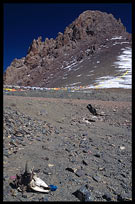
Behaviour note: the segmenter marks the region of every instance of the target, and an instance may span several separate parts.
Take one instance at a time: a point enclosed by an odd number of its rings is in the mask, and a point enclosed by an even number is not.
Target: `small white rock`
[[[53,167],[55,165],[53,164],[48,164],[49,167]]]
[[[126,148],[124,146],[120,146],[120,149],[123,150]]]

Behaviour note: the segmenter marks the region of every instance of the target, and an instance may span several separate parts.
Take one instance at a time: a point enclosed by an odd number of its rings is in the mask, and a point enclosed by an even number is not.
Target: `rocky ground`
[[[131,90],[118,89],[112,90],[107,89],[103,90],[94,90],[89,93],[80,93],[56,92],[43,94],[34,94],[34,92],[23,92],[22,96],[17,96],[17,92],[9,95],[4,94],[3,130],[3,201],[80,201],[81,198],[77,192],[82,191],[85,195],[85,191],[89,192],[89,196],[88,200],[95,201],[119,201],[132,200],[132,146],[131,131],[132,127]],[[15,175],[24,169],[26,160],[29,160],[29,166],[34,168],[40,178],[45,181],[48,185],[52,184],[58,187],[56,191],[52,191],[47,194],[32,192],[26,192],[22,193],[17,191],[11,184],[13,182],[10,177]],[[87,108],[87,104],[91,104],[96,110],[98,114],[97,116],[93,115]]]

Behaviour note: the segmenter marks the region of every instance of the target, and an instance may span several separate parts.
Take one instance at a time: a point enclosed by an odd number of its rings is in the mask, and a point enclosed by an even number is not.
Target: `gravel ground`
[[[118,89],[107,90],[92,90],[91,93],[74,93],[58,92],[46,93],[28,91],[18,93],[24,96],[17,96],[17,92],[9,95],[4,95],[4,102],[3,125],[4,130],[3,141],[3,201],[80,201],[81,198],[77,192],[89,193],[89,200],[94,201],[121,201],[132,200],[132,146],[131,131],[132,127],[131,90]],[[18,192],[11,184],[13,181],[9,178],[19,173],[23,170],[28,159],[30,168],[34,168],[40,178],[45,181],[48,185],[52,184],[58,187],[57,191],[52,191],[47,194],[32,192]],[[98,114],[97,116],[93,115],[87,108],[87,104],[91,104],[96,110]]]
[[[131,89],[118,89],[120,88],[115,89],[111,88],[112,89],[98,89],[84,90],[72,92],[70,91],[65,91],[61,90],[57,91],[49,90],[51,91],[41,91],[33,90],[35,91],[30,90],[22,91],[23,92],[18,91],[12,92],[8,92],[7,96],[8,95],[32,97],[38,97],[53,98],[78,99],[94,100],[111,101],[127,101],[131,102],[132,98],[131,91]]]

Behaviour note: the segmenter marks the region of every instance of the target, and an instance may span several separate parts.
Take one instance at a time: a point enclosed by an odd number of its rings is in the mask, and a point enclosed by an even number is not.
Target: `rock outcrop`
[[[50,73],[56,77],[62,72],[67,65],[74,61],[78,62],[87,57],[91,56],[97,52],[99,46],[105,43],[106,39],[110,39],[115,36],[122,36],[126,40],[131,41],[131,34],[127,33],[125,28],[120,19],[118,20],[114,18],[112,14],[108,14],[104,12],[87,10],[81,14],[78,18],[65,28],[64,33],[59,32],[56,39],[51,38],[51,39],[46,38],[45,41],[42,41],[42,37],[38,37],[38,40],[33,40],[28,50],[26,57],[19,59],[14,59],[10,66],[9,66],[4,74],[4,84],[16,85],[25,86],[51,86],[51,82],[48,82],[48,77]]]

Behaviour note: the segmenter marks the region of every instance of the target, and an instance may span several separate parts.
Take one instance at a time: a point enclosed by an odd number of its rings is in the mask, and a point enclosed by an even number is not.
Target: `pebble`
[[[54,165],[55,164],[50,164],[49,162],[48,167],[53,167]]]
[[[85,148],[84,150],[83,148],[83,153],[88,153],[89,152],[89,148]]]
[[[100,153],[96,153],[95,155],[94,153],[94,156],[100,158]]]
[[[43,134],[46,134],[47,132],[45,128],[43,128],[42,131]]]
[[[16,137],[23,137],[23,135],[21,133],[19,134],[20,133],[16,134]]]
[[[19,143],[23,146],[26,146],[26,143],[24,142]]]
[[[117,197],[117,201],[121,201],[119,202],[123,201],[123,200],[122,196],[118,194]]]
[[[80,169],[77,169],[77,171],[75,171],[75,174],[79,177],[83,176],[84,175],[84,171]]]
[[[9,178],[6,174],[4,177],[3,175],[3,180],[7,180]]]
[[[3,154],[4,156],[9,157],[9,155],[8,150],[4,149]]]
[[[75,168],[67,167],[65,170],[69,171],[74,173],[75,172]]]
[[[116,112],[116,109],[113,109],[113,112]]]
[[[92,177],[96,182],[100,182],[101,181],[101,177],[97,175],[95,175]]]
[[[59,131],[57,130],[55,130],[55,134],[59,134]]]
[[[88,162],[86,160],[82,160],[82,162],[84,165],[88,165]]]
[[[22,196],[23,198],[27,198],[27,194],[24,194],[23,192]]]
[[[69,145],[68,143],[68,146],[64,149],[68,152],[72,152],[74,149],[74,147]]]
[[[20,137],[18,138],[17,139],[17,140],[22,141],[25,139],[21,137]]]
[[[41,200],[41,201],[46,202],[48,201],[48,197],[43,197]]]
[[[70,162],[75,163],[76,163],[76,158],[72,156],[74,155],[70,154],[69,156],[71,156],[69,159]]]
[[[12,196],[17,196],[18,192],[15,188],[14,191],[12,188],[11,193]]]
[[[108,201],[111,201],[112,200],[112,196],[108,193],[106,193],[102,196],[103,198],[104,199]]]
[[[98,170],[100,171],[102,171],[106,168],[102,167],[99,167]]]
[[[88,133],[83,133],[82,136],[88,136]]]
[[[126,148],[124,146],[120,146],[120,149],[123,150]]]
[[[96,195],[95,194],[96,198],[101,198],[102,197],[102,193],[99,191],[95,190],[94,192]]]
[[[45,174],[48,175],[52,175],[52,170],[47,167],[43,170],[44,175]]]
[[[84,186],[81,186],[81,188],[74,192],[73,195],[74,195],[81,201],[93,201],[93,199],[91,195],[91,192],[87,190],[89,189],[86,188],[86,185],[82,185]]]
[[[132,195],[129,195],[125,193],[120,193],[122,194],[117,194],[117,201],[121,202],[124,201],[132,201]]]
[[[39,141],[43,140],[39,137],[36,137],[37,142],[38,141]]]

